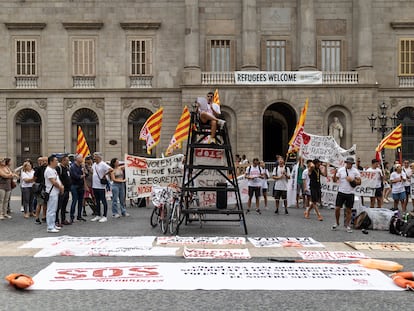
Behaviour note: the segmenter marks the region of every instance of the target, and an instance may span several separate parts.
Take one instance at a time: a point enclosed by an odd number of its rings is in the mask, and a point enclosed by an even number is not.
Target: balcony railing
[[[18,76],[20,77],[15,77],[16,84],[16,88],[25,89],[37,88],[38,86],[38,77],[28,77]]]
[[[81,76],[73,76],[73,87],[76,88],[95,88],[95,77]]]
[[[322,75],[323,84],[358,84],[358,72],[354,71],[347,71],[345,72],[323,72]],[[203,85],[218,85],[216,84],[225,85],[231,85],[235,84],[234,72],[201,72],[201,81]]]
[[[130,76],[130,87],[133,88],[152,88],[152,76]]]
[[[403,77],[399,77],[399,87],[404,88],[413,88],[414,86],[414,76],[408,76],[410,77],[405,76]]]

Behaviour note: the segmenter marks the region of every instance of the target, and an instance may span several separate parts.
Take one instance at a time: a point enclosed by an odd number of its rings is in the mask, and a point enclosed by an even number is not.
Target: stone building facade
[[[124,153],[146,155],[145,146],[137,137],[145,119],[160,107],[164,107],[164,118],[160,144],[156,147],[154,155],[160,156],[168,145],[184,105],[191,106],[197,96],[203,96],[209,91],[218,89],[223,113],[228,123],[234,152],[273,161],[275,154],[286,154],[288,141],[294,129],[305,100],[309,97],[309,108],[305,128],[308,133],[327,136],[330,124],[336,116],[344,127],[340,145],[347,148],[355,144],[363,163],[369,163],[381,138],[381,131],[372,132],[368,116],[381,114],[379,106],[383,103],[387,104],[388,127],[393,115],[404,125],[403,156],[414,160],[414,2],[409,0],[227,0],[220,1],[200,0],[13,0],[0,2],[0,139],[1,153],[10,156],[19,163],[25,158],[59,152],[73,152],[76,146],[76,128],[81,125],[92,151],[103,151],[106,158],[122,157]],[[239,71],[278,72],[321,71],[323,81],[318,84],[238,84],[233,74]],[[393,160],[394,151],[386,151],[387,160]]]

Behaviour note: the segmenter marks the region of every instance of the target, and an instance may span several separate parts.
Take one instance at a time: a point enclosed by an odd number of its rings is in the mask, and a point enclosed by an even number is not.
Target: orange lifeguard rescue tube
[[[400,287],[410,290],[414,290],[414,272],[399,272],[391,275],[392,280],[393,278],[394,283]]]

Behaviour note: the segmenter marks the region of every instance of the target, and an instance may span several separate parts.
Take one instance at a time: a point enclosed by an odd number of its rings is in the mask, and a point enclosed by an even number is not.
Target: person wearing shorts
[[[255,195],[256,203],[256,213],[261,214],[260,207],[259,209],[260,198],[260,194],[261,190],[262,182],[264,175],[259,165],[259,161],[258,157],[253,159],[253,164],[246,169],[246,172],[245,177],[248,181],[248,196],[249,196],[247,204],[247,213],[251,212],[250,211],[251,203],[253,195],[254,194]]]
[[[288,214],[287,205],[287,183],[290,176],[290,172],[289,168],[285,166],[284,158],[283,160],[282,156],[279,160],[279,165],[275,167],[272,174],[272,178],[275,180],[274,187],[273,195],[275,199],[275,213],[278,214],[279,208],[279,203],[281,198],[284,202],[285,214]]]
[[[345,225],[347,233],[352,233],[351,222],[352,210],[354,202],[354,189],[355,185],[353,185],[354,181],[358,186],[361,182],[361,179],[359,170],[353,166],[355,160],[351,157],[348,157],[345,161],[345,166],[340,168],[337,171],[336,169],[333,177],[333,181],[336,182],[339,180],[338,194],[337,193],[335,212],[336,223],[332,226],[332,230],[337,230],[339,224],[340,210],[344,204],[345,206]]]
[[[401,202],[402,208],[402,212],[405,213],[406,211],[406,207],[405,203],[406,197],[406,192],[404,184],[406,180],[406,174],[402,171],[402,167],[401,164],[396,164],[395,167],[395,171],[392,172],[390,178],[390,182],[392,186],[392,197],[394,202],[394,206],[393,208],[394,210],[398,210],[398,203]]]

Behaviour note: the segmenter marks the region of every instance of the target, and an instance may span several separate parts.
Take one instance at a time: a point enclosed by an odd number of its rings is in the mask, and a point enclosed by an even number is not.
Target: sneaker
[[[259,214],[261,214],[261,210],[260,209],[256,209],[256,212]]]
[[[63,228],[61,226],[55,225],[55,227],[54,228],[58,230],[61,230]]]
[[[42,223],[38,217],[35,221],[35,224],[39,225],[42,224]]]
[[[332,225],[331,230],[336,231],[338,226],[339,225],[336,224]]]
[[[58,229],[54,228],[52,229],[47,229],[47,232],[50,233],[59,233],[60,231]]]
[[[129,217],[131,215],[128,213],[126,213],[121,215],[124,217]]]
[[[347,234],[348,233],[352,233],[353,232],[350,226],[347,226],[346,229]]]
[[[226,122],[225,120],[219,119],[218,119],[217,123],[222,131],[222,129],[223,129]]]
[[[0,215],[0,220],[4,220],[6,218],[2,215]]]
[[[94,222],[96,221],[99,221],[101,218],[101,216],[96,216],[90,220]]]
[[[78,221],[82,221],[86,222],[87,220],[85,218],[81,217],[77,217],[77,218]]]
[[[119,218],[122,217],[118,214],[114,214],[113,217],[115,218]]]
[[[72,225],[72,223],[70,221],[66,220],[65,220],[61,223],[64,225]]]
[[[107,217],[104,216],[100,218],[102,219],[99,220],[100,223],[107,222]]]
[[[3,216],[8,219],[12,219],[12,216],[7,214]]]
[[[24,212],[24,207],[22,206],[20,210],[20,212]]]

